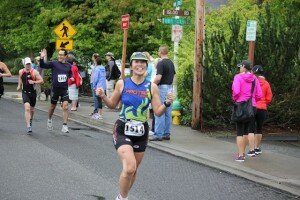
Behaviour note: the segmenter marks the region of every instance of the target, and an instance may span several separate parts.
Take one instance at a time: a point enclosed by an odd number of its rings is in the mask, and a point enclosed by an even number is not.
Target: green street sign
[[[190,24],[190,19],[184,18],[162,18],[162,23],[172,25],[178,24],[179,25],[185,25]]]
[[[182,0],[175,0],[173,4],[174,7],[178,7],[182,6]]]

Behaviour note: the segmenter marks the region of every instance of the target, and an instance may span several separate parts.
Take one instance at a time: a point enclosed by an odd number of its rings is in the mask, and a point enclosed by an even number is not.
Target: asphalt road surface
[[[118,179],[121,168],[118,158],[112,143],[111,135],[103,133],[75,123],[69,122],[70,133],[63,135],[60,131],[63,122],[60,117],[54,117],[54,131],[50,132],[46,129],[47,112],[37,111],[33,123],[33,131],[32,135],[26,135],[26,130],[22,105],[5,99],[0,99],[0,200],[104,200],[114,200],[118,192]],[[247,200],[255,200],[259,199],[270,200],[276,200],[295,199],[292,195],[215,169],[161,152],[152,148],[148,148],[141,166],[139,170],[137,179],[129,195],[129,200],[236,200],[240,199]]]

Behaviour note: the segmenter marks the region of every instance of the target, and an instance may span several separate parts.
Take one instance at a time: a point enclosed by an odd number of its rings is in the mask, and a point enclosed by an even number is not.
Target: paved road
[[[52,133],[45,130],[45,124],[47,117],[46,113],[40,111],[36,112],[36,118],[33,123],[34,131],[31,137],[25,134],[22,105],[1,98],[0,106],[0,200],[39,200],[43,199],[56,200],[96,200],[102,199],[113,200],[118,191],[118,177],[121,170],[118,159],[112,144],[111,135],[104,134],[74,123],[69,123],[72,132],[64,136],[60,134],[61,119],[54,116],[54,125],[55,129]],[[267,199],[274,200],[293,199],[292,195],[247,180],[242,178],[161,152],[154,149],[148,148],[136,182],[130,194],[130,200],[167,200],[171,199],[182,200],[202,199],[218,200],[223,199],[234,200],[242,199],[246,200]]]

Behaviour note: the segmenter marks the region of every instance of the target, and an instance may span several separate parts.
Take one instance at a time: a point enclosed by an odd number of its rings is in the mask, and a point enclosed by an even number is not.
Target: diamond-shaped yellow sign
[[[59,38],[64,39],[69,39],[76,34],[76,31],[74,27],[66,20],[66,19],[62,21],[54,30],[54,32]]]
[[[56,40],[56,49],[58,50],[63,49],[68,50],[72,50],[73,48],[73,40],[69,39],[60,39]]]

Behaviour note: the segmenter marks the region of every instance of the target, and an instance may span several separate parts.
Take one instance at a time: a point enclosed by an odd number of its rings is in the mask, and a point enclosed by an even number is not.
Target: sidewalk
[[[202,134],[198,131],[193,130],[189,127],[173,125],[171,139],[170,141],[161,141],[149,142],[148,146],[171,154],[177,156],[203,164],[253,181],[289,192],[296,196],[300,196],[300,159],[292,156],[271,151],[263,150],[263,154],[253,158],[247,157],[245,162],[241,163],[234,161],[234,154],[237,150],[236,144],[231,142],[222,141]],[[77,111],[70,112],[70,120],[80,123],[105,132],[111,134],[113,124],[118,117],[118,111],[107,109],[104,110],[104,120],[91,120],[89,115],[93,109],[90,105],[92,104],[85,102],[91,99],[81,99],[79,110]],[[21,102],[21,95],[17,92],[6,92],[3,98],[13,99],[16,101]],[[47,112],[50,102],[38,101],[36,108]],[[61,110],[56,108],[55,115],[61,116]],[[202,172],[194,172],[198,174]]]

